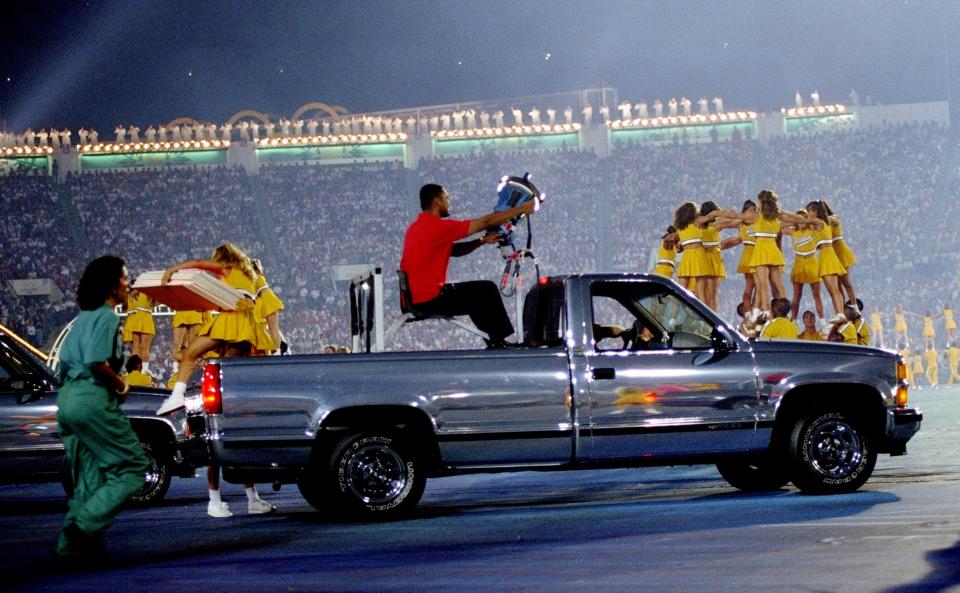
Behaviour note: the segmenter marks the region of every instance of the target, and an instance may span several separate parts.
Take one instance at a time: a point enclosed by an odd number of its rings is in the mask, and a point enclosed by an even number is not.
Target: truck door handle
[[[591,375],[594,380],[611,380],[616,378],[616,373],[614,368],[592,368]]]

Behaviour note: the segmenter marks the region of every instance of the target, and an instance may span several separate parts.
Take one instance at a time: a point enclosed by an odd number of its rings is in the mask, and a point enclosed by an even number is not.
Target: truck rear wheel
[[[141,441],[141,447],[149,462],[148,468],[145,475],[145,484],[130,496],[129,502],[134,505],[141,506],[148,506],[157,503],[162,500],[168,490],[172,480],[172,461],[169,457],[157,453],[154,445],[146,441]]]
[[[821,494],[847,493],[858,490],[871,475],[877,458],[871,435],[859,417],[847,411],[831,410],[826,411],[820,410],[799,417],[794,424],[789,441],[788,454],[790,465],[791,481],[803,492]]]
[[[421,460],[416,447],[403,434],[388,430],[368,430],[349,434],[337,443],[329,460],[328,470],[332,488],[326,489],[333,497],[320,496],[319,498],[333,502],[340,508],[358,516],[369,519],[393,519],[410,512],[415,508],[424,491],[426,478]],[[319,495],[324,491],[323,485],[314,483],[308,490]]]
[[[717,468],[722,477],[732,486],[743,491],[754,492],[778,491],[790,481],[788,474],[784,470],[781,464],[777,464],[773,460],[765,458],[763,459],[744,459],[730,460],[717,463]]]

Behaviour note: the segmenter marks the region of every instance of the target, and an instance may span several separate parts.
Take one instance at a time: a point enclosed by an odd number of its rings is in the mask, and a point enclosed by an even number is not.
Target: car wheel
[[[415,447],[400,435],[390,431],[364,431],[348,435],[335,446],[329,464],[329,469],[333,482],[333,492],[339,505],[352,514],[367,518],[392,519],[410,512],[417,504],[422,496],[426,480],[423,467]]]
[[[877,453],[873,446],[873,441],[862,420],[849,412],[832,410],[815,412],[798,418],[791,433],[788,451],[791,468],[791,481],[803,492],[821,494],[847,493],[858,490],[871,475],[876,462]]]
[[[717,468],[722,477],[732,486],[743,491],[756,492],[776,491],[785,486],[790,480],[788,475],[782,466],[769,459],[743,459],[739,460],[731,460],[717,463]]]
[[[154,445],[148,442],[141,441],[141,446],[149,462],[148,470],[145,475],[145,484],[131,496],[129,502],[138,506],[146,506],[158,503],[165,495],[172,481],[172,462],[167,456],[162,456],[155,452]]]

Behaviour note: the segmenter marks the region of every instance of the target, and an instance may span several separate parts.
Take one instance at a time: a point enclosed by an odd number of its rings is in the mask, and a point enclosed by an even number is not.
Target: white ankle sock
[[[219,490],[208,490],[209,494],[210,502],[217,504],[222,503]]]
[[[179,362],[175,361],[173,363],[173,373],[177,373],[179,369]]]
[[[249,501],[254,501],[259,499],[258,493],[255,487],[248,488],[244,488]]]
[[[143,362],[142,365],[142,372],[146,374],[149,374],[149,362]]]

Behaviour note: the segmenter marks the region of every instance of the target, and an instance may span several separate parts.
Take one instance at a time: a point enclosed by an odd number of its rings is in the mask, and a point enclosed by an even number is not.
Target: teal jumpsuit
[[[62,385],[57,398],[57,420],[74,484],[74,493],[70,500],[64,526],[74,523],[85,533],[97,535],[110,524],[130,495],[143,485],[148,463],[129,421],[120,410],[119,402],[111,389],[97,383],[89,367],[106,362],[117,371],[122,363],[122,346],[118,330],[119,318],[108,305],[92,311],[82,311],[63,343],[60,356],[60,378]],[[64,556],[83,554],[86,550],[74,550],[62,532],[57,547],[57,554]]]

